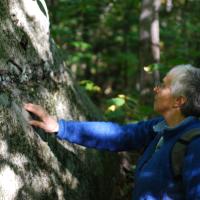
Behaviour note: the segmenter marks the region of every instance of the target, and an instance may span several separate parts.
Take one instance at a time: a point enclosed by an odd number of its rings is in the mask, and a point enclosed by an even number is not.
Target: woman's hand
[[[30,103],[26,103],[28,104],[24,104],[24,109],[32,113],[38,117],[39,117],[40,120],[30,120],[29,123],[30,124],[37,127],[41,128],[46,132],[53,133],[58,132],[59,128],[59,126],[57,120],[56,121],[55,117],[49,115],[45,109],[44,109],[39,105],[34,104]]]

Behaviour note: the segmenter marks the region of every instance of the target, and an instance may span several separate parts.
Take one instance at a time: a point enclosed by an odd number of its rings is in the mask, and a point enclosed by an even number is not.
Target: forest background
[[[93,101],[102,111],[106,119],[123,123],[136,121],[150,117],[154,115],[152,107],[152,88],[163,76],[171,67],[180,64],[191,64],[198,67],[200,63],[200,23],[199,21],[200,1],[196,0],[153,0],[155,1],[145,0],[141,1],[135,0],[49,0],[48,5],[50,14],[52,35],[59,47],[63,57],[74,76],[79,82],[82,87],[86,89]]]
[[[199,18],[200,4],[199,0],[100,0],[46,0],[47,8],[44,0],[0,0],[0,80],[1,84],[0,105],[0,195],[1,199],[31,199],[67,200],[93,199],[100,200],[104,199],[121,200],[130,199],[134,178],[135,160],[140,152],[132,153],[121,152],[117,154],[105,151],[98,151],[55,139],[55,135],[48,135],[41,130],[30,126],[28,122],[32,116],[23,109],[23,102],[32,102],[43,106],[51,114],[60,119],[73,120],[110,120],[122,123],[127,123],[149,118],[155,115],[152,108],[153,98],[153,88],[170,68],[179,64],[191,64],[199,68],[200,58],[200,25]],[[104,119],[77,83],[86,91],[102,113]]]

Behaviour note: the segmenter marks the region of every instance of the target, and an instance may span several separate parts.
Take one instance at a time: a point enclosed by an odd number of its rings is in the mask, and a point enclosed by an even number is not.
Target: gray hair
[[[176,97],[180,96],[184,96],[187,100],[185,104],[181,107],[181,111],[184,116],[195,116],[200,117],[200,69],[192,66],[188,64],[189,65],[180,65],[176,66],[169,71],[168,75],[170,75],[172,79],[171,86],[172,95]]]

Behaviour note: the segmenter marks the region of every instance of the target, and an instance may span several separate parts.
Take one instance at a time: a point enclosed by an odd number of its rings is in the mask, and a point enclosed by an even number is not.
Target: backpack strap
[[[200,128],[196,128],[189,131],[188,131],[179,138],[172,148],[171,155],[172,172],[175,179],[176,181],[181,180],[182,176],[182,170],[184,158],[186,153],[188,144],[194,139],[198,137],[200,137]]]

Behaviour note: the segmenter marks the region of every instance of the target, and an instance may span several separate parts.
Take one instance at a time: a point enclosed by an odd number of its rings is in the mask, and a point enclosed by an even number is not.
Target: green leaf
[[[113,104],[120,107],[121,105],[122,107],[125,103],[125,100],[121,98],[113,98],[109,100],[108,101],[108,102],[111,106]]]

